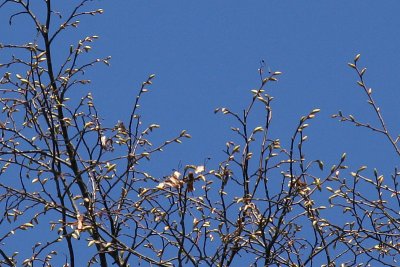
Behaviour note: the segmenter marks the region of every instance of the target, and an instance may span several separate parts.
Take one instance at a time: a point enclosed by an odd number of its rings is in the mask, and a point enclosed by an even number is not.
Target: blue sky
[[[94,50],[95,55],[112,55],[111,68],[96,68],[90,75],[93,81],[93,91],[97,103],[105,107],[104,118],[115,120],[128,112],[128,108],[141,81],[151,73],[157,74],[152,91],[143,102],[143,114],[149,121],[161,124],[160,137],[169,136],[182,129],[187,129],[194,139],[170,150],[171,157],[162,157],[169,168],[176,166],[178,161],[189,163],[198,162],[209,156],[218,157],[227,139],[232,122],[212,113],[215,107],[226,106],[240,111],[250,98],[249,91],[259,85],[257,70],[260,60],[264,59],[272,70],[278,70],[283,72],[279,82],[268,89],[275,98],[274,120],[276,133],[283,140],[292,132],[299,118],[314,108],[321,108],[321,112],[309,130],[311,155],[329,161],[346,151],[355,167],[366,164],[390,169],[394,164],[386,164],[395,156],[384,139],[365,131],[339,123],[328,117],[339,110],[371,121],[373,113],[365,103],[365,97],[355,83],[357,76],[346,64],[358,53],[362,54],[360,63],[367,66],[367,82],[372,88],[392,130],[398,130],[398,92],[396,79],[399,67],[399,36],[400,20],[397,15],[400,4],[394,0],[381,3],[373,1],[167,1],[99,1],[105,11],[104,15],[82,23],[83,31],[94,33],[101,37]]]
[[[208,157],[212,157],[212,165],[222,159],[226,141],[233,138],[229,127],[234,125],[233,121],[213,112],[216,107],[227,107],[239,111],[246,106],[251,97],[250,90],[259,86],[258,68],[261,59],[274,71],[283,71],[279,82],[267,87],[268,92],[275,97],[273,113],[273,135],[287,145],[300,117],[315,108],[321,108],[320,113],[307,131],[309,138],[306,154],[310,159],[321,159],[328,166],[336,162],[345,151],[348,155],[348,164],[353,170],[362,165],[370,166],[370,175],[374,166],[388,176],[399,161],[389,144],[383,137],[365,130],[340,123],[329,117],[339,110],[371,122],[377,122],[366,102],[366,98],[356,84],[357,76],[346,64],[358,53],[362,53],[360,64],[367,66],[366,80],[382,110],[390,129],[400,132],[398,115],[400,110],[398,103],[400,96],[398,81],[400,66],[400,33],[399,1],[192,1],[94,1],[92,4],[104,9],[104,15],[82,19],[78,31],[69,33],[59,39],[58,46],[66,51],[71,43],[88,35],[99,35],[100,39],[93,45],[92,57],[112,56],[111,67],[97,66],[86,74],[93,84],[84,89],[92,92],[103,118],[112,126],[119,120],[127,120],[132,103],[141,83],[152,73],[156,74],[154,84],[142,103],[142,112],[145,122],[161,124],[161,128],[154,135],[154,144],[179,133],[184,128],[193,136],[180,145],[174,145],[158,156],[149,165],[150,171],[158,176],[167,175],[182,164],[200,164]],[[31,38],[23,25],[23,19],[16,19],[14,28],[9,28],[5,14],[10,12],[4,8],[0,13],[0,25],[1,42],[16,42]],[[7,56],[0,53],[0,62]],[[254,118],[257,125],[257,113]]]

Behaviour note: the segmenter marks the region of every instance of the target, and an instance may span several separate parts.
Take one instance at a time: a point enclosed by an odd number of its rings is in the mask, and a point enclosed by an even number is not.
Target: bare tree
[[[2,62],[1,95],[2,115],[0,119],[1,136],[0,149],[0,205],[2,213],[0,220],[1,266],[110,266],[134,266],[142,263],[159,266],[234,266],[239,263],[251,266],[346,266],[376,264],[396,266],[399,252],[398,213],[400,200],[397,179],[399,173],[396,168],[389,184],[376,170],[372,179],[362,175],[363,166],[348,177],[340,171],[346,169],[344,153],[326,173],[322,160],[308,160],[305,155],[306,129],[320,110],[315,109],[301,118],[294,128],[288,149],[283,147],[279,139],[271,135],[273,97],[265,92],[265,87],[276,81],[281,72],[265,73],[262,65],[258,71],[260,79],[258,89],[254,89],[248,105],[239,113],[227,108],[217,108],[216,112],[232,117],[235,125],[232,129],[236,142],[228,141],[225,149],[226,159],[216,167],[188,165],[162,178],[152,176],[149,170],[143,170],[139,163],[148,160],[169,145],[191,137],[184,129],[179,135],[159,144],[151,144],[150,134],[160,126],[142,122],[138,103],[148,91],[155,76],[151,75],[141,85],[127,121],[119,121],[109,126],[102,120],[90,92],[77,99],[70,90],[91,83],[84,76],[85,70],[100,62],[108,65],[109,57],[86,61],[92,44],[99,37],[89,36],[72,44],[55,46],[55,40],[69,28],[77,28],[79,17],[102,14],[102,9],[89,9],[90,0],[81,0],[69,11],[58,11],[51,0],[36,1],[6,0],[1,3],[0,9],[12,5],[19,10],[9,16],[10,25],[19,15],[29,18],[36,32],[31,42],[23,44],[0,44],[2,51],[17,52],[6,62]],[[356,70],[360,80],[358,84],[366,93],[370,104],[379,119],[380,127],[356,120],[353,115],[345,116],[340,112],[335,117],[384,135],[399,155],[398,140],[388,131],[382,115],[363,79],[365,70],[358,67],[359,54],[350,67]],[[10,246],[17,238],[21,238],[26,232],[37,241],[17,248]],[[264,114],[261,125],[252,125],[250,118],[255,115],[255,110],[262,110]],[[327,207],[343,212],[343,218],[339,220],[328,217]],[[54,53],[67,55],[62,61],[54,60]],[[376,192],[366,196],[363,190]],[[328,194],[328,201],[320,200]],[[82,259],[82,250],[87,258]]]

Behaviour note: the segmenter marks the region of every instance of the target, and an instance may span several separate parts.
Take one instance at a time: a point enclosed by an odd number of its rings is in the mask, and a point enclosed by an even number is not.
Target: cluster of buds
[[[190,192],[194,191],[194,183],[197,179],[201,178],[205,179],[203,175],[198,175],[196,178],[195,175],[205,171],[204,166],[199,166],[195,167],[194,172],[189,172],[187,176],[182,179],[181,178],[181,173],[177,171],[174,171],[172,175],[169,176],[155,188],[160,189],[164,189],[168,187],[178,189],[182,188],[185,183],[187,186],[187,191]]]

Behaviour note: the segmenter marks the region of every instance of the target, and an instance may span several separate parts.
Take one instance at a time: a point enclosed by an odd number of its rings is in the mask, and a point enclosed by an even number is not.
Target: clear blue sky
[[[168,168],[176,167],[179,160],[188,163],[201,162],[206,156],[219,157],[227,139],[231,122],[212,112],[216,107],[225,106],[241,110],[250,98],[249,91],[258,85],[257,69],[262,58],[270,68],[284,73],[278,83],[268,90],[275,98],[274,120],[276,133],[283,140],[291,134],[299,118],[314,108],[321,108],[321,112],[308,133],[310,138],[308,155],[318,157],[328,162],[346,151],[355,168],[365,164],[372,167],[391,168],[397,162],[386,140],[363,130],[339,123],[328,117],[339,110],[369,120],[373,114],[368,108],[365,97],[355,83],[357,76],[346,64],[358,53],[362,54],[361,63],[367,66],[367,79],[392,129],[399,131],[399,92],[397,79],[400,67],[400,18],[398,14],[400,2],[394,1],[264,1],[100,1],[105,11],[104,15],[82,23],[84,30],[102,36],[93,51],[98,55],[112,55],[112,66],[108,68],[97,68],[91,75],[96,102],[102,105],[103,115],[108,119],[117,119],[127,112],[140,82],[151,73],[157,74],[151,94],[147,95],[143,110],[148,121],[161,124],[160,136],[170,136],[182,129],[186,129],[192,134],[193,139],[171,150],[171,157],[165,155],[161,158]]]
[[[151,162],[149,171],[160,176],[168,174],[180,164],[201,164],[205,158],[211,157],[214,163],[223,158],[222,150],[232,134],[228,127],[233,126],[233,121],[213,113],[214,108],[224,106],[239,111],[244,108],[251,96],[250,90],[259,86],[258,68],[260,60],[264,60],[272,70],[284,72],[278,83],[266,88],[275,98],[273,107],[274,137],[281,139],[283,145],[287,145],[300,117],[315,108],[322,110],[307,132],[309,136],[306,155],[309,159],[322,159],[327,166],[337,162],[344,151],[348,154],[348,165],[355,169],[362,165],[370,166],[370,175],[374,166],[388,176],[399,160],[383,137],[329,118],[339,110],[373,122],[377,122],[366,102],[366,98],[356,84],[357,76],[346,64],[358,53],[362,53],[360,64],[367,66],[366,80],[382,110],[391,130],[400,132],[399,110],[400,32],[400,2],[395,0],[387,1],[317,1],[313,0],[301,1],[208,1],[120,1],[94,1],[93,5],[104,9],[104,15],[83,18],[77,32],[60,39],[58,45],[66,50],[73,41],[88,35],[99,35],[100,39],[93,45],[92,57],[112,56],[111,67],[98,66],[87,72],[87,77],[93,81],[88,90],[92,91],[99,110],[106,122],[112,127],[118,120],[126,120],[140,84],[152,73],[158,75],[141,105],[145,122],[161,124],[161,129],[155,134],[154,144],[187,129],[193,138],[171,148]],[[6,8],[0,11],[0,42],[30,39],[20,19],[16,19],[13,30],[9,29],[6,15],[10,12]],[[0,62],[5,58],[4,52],[0,51]]]

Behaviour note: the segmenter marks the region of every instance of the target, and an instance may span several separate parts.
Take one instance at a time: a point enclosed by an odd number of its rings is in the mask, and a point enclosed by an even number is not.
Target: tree
[[[232,117],[235,122],[232,139],[225,144],[226,159],[217,166],[187,165],[164,178],[153,177],[149,170],[143,170],[140,164],[173,143],[178,143],[191,136],[184,130],[175,137],[157,145],[153,145],[150,139],[152,131],[160,126],[154,124],[144,125],[140,114],[139,103],[152,85],[155,75],[150,75],[140,87],[128,121],[120,121],[110,126],[104,123],[90,93],[75,98],[70,89],[91,83],[83,75],[85,70],[100,62],[108,65],[109,58],[89,60],[87,55],[98,36],[89,36],[73,44],[56,46],[54,41],[67,30],[78,26],[80,17],[101,14],[102,9],[88,10],[88,0],[80,0],[70,13],[57,11],[51,0],[37,2],[4,0],[0,8],[13,5],[18,11],[10,15],[10,25],[16,17],[24,16],[33,23],[37,35],[27,44],[0,44],[2,51],[17,52],[8,62],[2,62],[2,107],[0,155],[1,167],[0,195],[2,216],[0,220],[1,264],[7,266],[82,266],[81,250],[86,252],[85,266],[134,266],[134,262],[163,266],[234,266],[239,263],[254,266],[309,266],[313,265],[342,266],[377,264],[395,266],[399,256],[398,210],[400,201],[397,180],[399,173],[396,169],[389,183],[375,170],[373,178],[361,174],[367,167],[362,167],[351,173],[350,178],[340,171],[349,168],[345,165],[346,153],[338,158],[338,162],[324,174],[324,163],[320,160],[305,159],[306,128],[320,110],[315,109],[301,118],[294,128],[289,148],[282,147],[279,139],[270,136],[273,97],[265,92],[265,87],[276,81],[281,72],[277,71],[266,73],[262,65],[258,71],[260,81],[243,112],[237,113],[229,108],[219,108],[214,111]],[[333,117],[384,135],[399,155],[398,139],[391,134],[364,78],[365,68],[360,67],[358,54],[349,65],[358,73],[358,84],[365,94],[380,123],[378,127],[340,112]],[[19,252],[8,244],[26,233],[37,237],[30,251],[23,249]],[[254,126],[250,119],[256,109],[264,110],[263,124]],[[326,211],[328,207],[344,214],[341,219],[330,218]],[[66,51],[66,57],[60,61],[53,59]],[[42,20],[38,14],[46,14]]]

